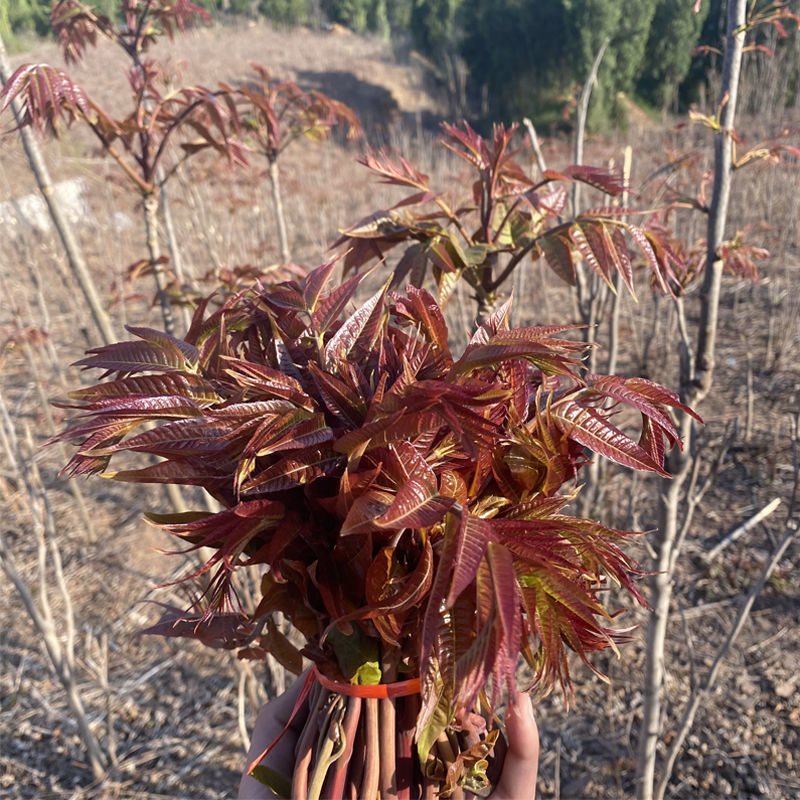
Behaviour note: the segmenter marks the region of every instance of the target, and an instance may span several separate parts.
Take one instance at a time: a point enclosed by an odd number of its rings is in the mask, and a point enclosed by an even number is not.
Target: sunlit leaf
[[[431,491],[424,481],[413,477],[401,486],[390,507],[379,517],[374,520],[374,524],[379,527],[400,530],[407,528],[427,528],[440,521],[452,506],[454,502],[453,498],[442,496],[435,491]]]
[[[332,364],[346,358],[346,357],[369,324],[374,314],[381,313],[380,308],[385,296],[385,286],[377,292],[350,317],[341,326],[325,347],[324,356],[326,364]]]
[[[474,579],[479,565],[485,553],[491,537],[491,526],[489,522],[464,512],[459,524],[457,540],[455,546],[453,575],[446,603],[448,607],[452,607],[458,597]]]
[[[551,416],[566,435],[604,457],[631,468],[655,472],[663,476],[668,477],[661,464],[657,464],[647,452],[612,424],[603,414],[592,408],[582,406],[571,400],[565,400],[553,405],[551,409]]]
[[[571,247],[560,234],[546,235],[537,238],[537,246],[554,272],[567,283],[574,286],[576,282],[574,261]]]

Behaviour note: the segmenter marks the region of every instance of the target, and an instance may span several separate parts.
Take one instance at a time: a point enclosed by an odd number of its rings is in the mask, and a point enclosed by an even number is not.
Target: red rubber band
[[[367,685],[357,685],[335,681],[325,677],[314,665],[312,672],[321,685],[330,690],[347,696],[371,699],[384,699],[408,696],[420,693],[421,686],[419,677],[404,681],[387,684]]]

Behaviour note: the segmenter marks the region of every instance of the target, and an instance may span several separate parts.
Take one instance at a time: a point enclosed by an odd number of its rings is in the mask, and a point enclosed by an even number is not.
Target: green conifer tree
[[[286,25],[292,25],[305,24],[309,17],[308,0],[260,0],[258,8],[259,12],[268,19],[279,24]]]
[[[702,3],[700,13],[694,14],[690,3],[675,2],[675,0],[658,0],[645,51],[645,58],[638,85],[638,93],[649,102],[665,110],[675,106],[679,85],[688,73],[691,62],[691,52],[697,43],[709,8],[707,3]]]

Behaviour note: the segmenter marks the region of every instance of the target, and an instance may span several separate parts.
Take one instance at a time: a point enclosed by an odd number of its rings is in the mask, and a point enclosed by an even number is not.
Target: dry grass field
[[[142,521],[142,512],[167,506],[161,491],[95,479],[79,482],[87,513],[57,472],[68,456],[58,447],[42,446],[64,423],[62,412],[46,403],[88,379],[70,365],[99,340],[52,232],[5,222],[0,213],[0,528],[2,540],[38,606],[48,602],[57,639],[74,650],[74,674],[92,731],[115,764],[105,781],[94,781],[63,689],[18,593],[7,580],[0,610],[0,798],[221,798],[233,796],[243,764],[247,731],[266,696],[262,665],[244,668],[231,655],[190,642],[138,635],[159,617],[158,603],[186,606],[187,592],[180,584],[158,589],[185,569],[185,557],[161,554],[173,544]],[[751,225],[753,239],[771,250],[757,283],[725,278],[715,389],[700,410],[706,421],[701,445],[713,453],[723,451],[689,530],[678,574],[668,648],[664,731],[669,742],[689,694],[706,676],[742,602],[786,525],[799,457],[791,437],[800,404],[800,275],[800,170],[795,162],[773,167],[755,166],[737,175],[731,230]],[[676,764],[669,797],[796,798],[800,793],[800,587],[795,540],[759,597]],[[209,85],[243,79],[249,60],[351,104],[364,121],[373,144],[398,149],[444,184],[462,169],[434,145],[436,132],[427,126],[439,109],[417,68],[397,63],[385,44],[347,34],[286,31],[253,25],[197,31],[155,51],[182,68],[184,80]],[[576,698],[568,714],[559,695],[547,698],[537,710],[542,739],[540,798],[623,798],[631,796],[641,694],[642,630],[620,656],[598,659],[611,681],[605,686],[576,662]],[[279,258],[266,164],[240,172],[197,161],[169,191],[187,281],[200,280],[207,272],[248,265],[269,273]],[[55,179],[81,179],[86,193],[76,223],[82,246],[120,337],[125,324],[160,325],[148,279],[127,283],[125,268],[146,253],[139,210],[110,162],[97,156],[85,135],[76,130],[44,147]],[[280,162],[294,260],[309,267],[321,263],[338,230],[398,198],[355,163],[359,148],[336,141],[295,144]],[[624,301],[622,371],[675,385],[675,315],[668,300],[653,300],[642,283],[640,302]],[[629,143],[634,147],[634,187],[670,157],[706,148],[703,131],[658,124],[641,115],[626,134],[587,143],[586,163],[605,164]],[[655,481],[610,471],[597,514],[612,525],[649,530],[655,526]],[[572,321],[569,291],[537,263],[517,283],[517,319],[541,324]],[[118,111],[127,86],[115,54],[103,46],[72,73],[101,102]],[[36,193],[16,137],[0,139],[0,203]],[[710,560],[704,557],[713,545],[777,497],[778,510]],[[789,116],[742,125],[750,142],[799,122]],[[454,339],[469,325],[470,300],[464,293],[450,313]],[[545,156],[555,168],[569,164],[569,142],[545,140]],[[62,64],[56,45],[44,44],[14,60]],[[40,544],[48,537],[56,543],[63,567],[61,578]],[[700,226],[681,219],[678,224],[689,241],[701,234]],[[643,536],[636,555],[646,564],[648,543]],[[636,609],[626,618],[641,624],[646,612]],[[714,456],[698,475],[701,488]]]

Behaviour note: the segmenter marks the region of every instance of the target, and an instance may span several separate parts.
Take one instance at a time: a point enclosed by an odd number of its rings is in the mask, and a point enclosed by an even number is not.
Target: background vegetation
[[[537,126],[568,127],[572,121],[577,86],[583,85],[600,46],[607,43],[589,116],[589,127],[596,130],[627,122],[630,100],[654,111],[678,111],[706,96],[717,84],[722,60],[707,48],[718,48],[726,10],[724,0],[703,0],[698,14],[693,13],[692,3],[671,0],[432,0],[196,0],[219,19],[263,17],[281,25],[344,26],[356,33],[385,37],[399,54],[411,49],[426,62],[430,78],[448,93],[452,112],[478,122],[532,118]],[[49,0],[8,0],[0,5],[0,34],[8,41],[48,35]],[[771,104],[790,105],[795,101],[800,75],[800,61],[797,57],[798,36],[791,30],[785,40],[765,28],[758,41],[783,58],[785,82],[780,96],[770,98]],[[116,0],[98,0],[96,7],[112,14]]]

